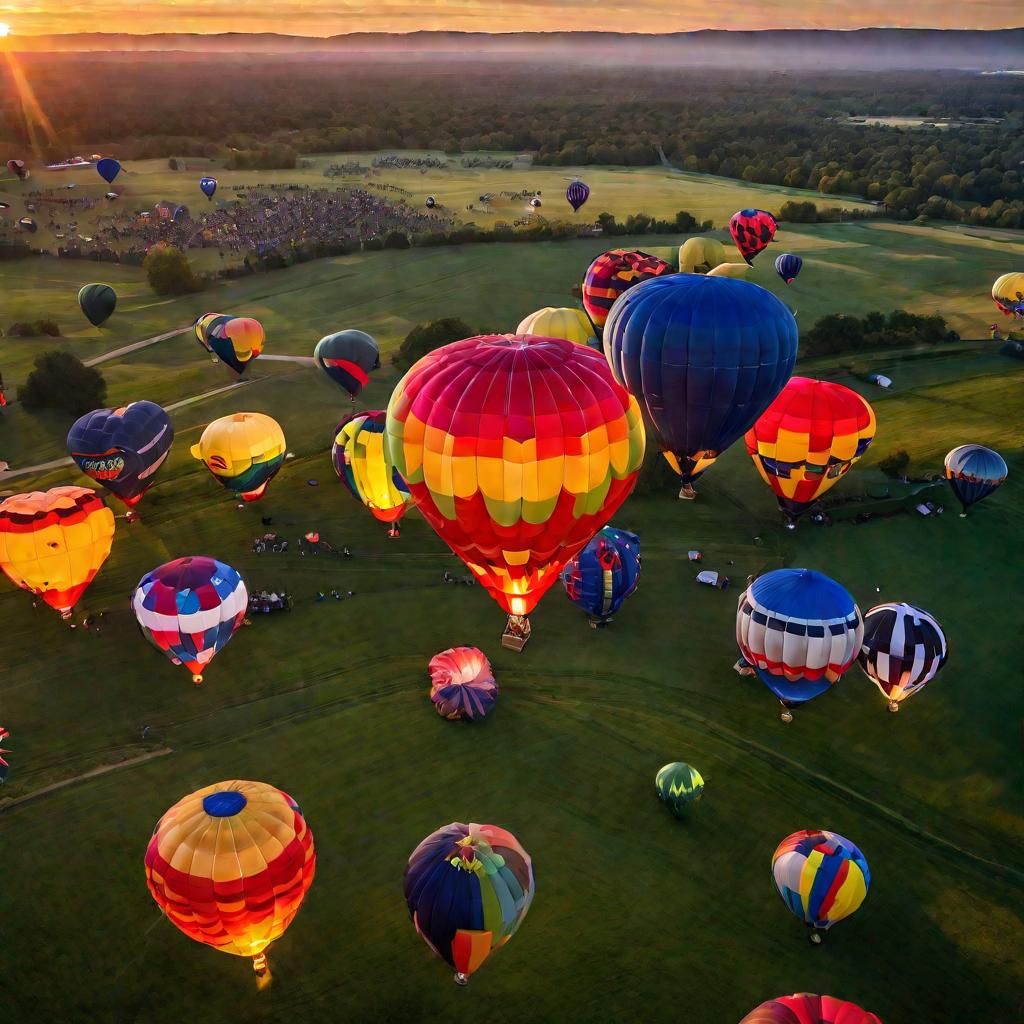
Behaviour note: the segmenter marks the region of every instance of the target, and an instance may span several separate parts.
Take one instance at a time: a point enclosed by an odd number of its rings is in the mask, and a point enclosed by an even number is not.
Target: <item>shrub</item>
[[[26,409],[33,411],[44,409],[56,409],[65,411],[77,417],[93,409],[103,406],[106,395],[106,383],[99,370],[85,366],[79,358],[73,354],[54,350],[43,353],[35,359],[34,366],[25,383],[19,387],[18,398]]]
[[[142,263],[150,285],[157,295],[177,295],[188,294],[200,290],[201,285],[193,273],[190,263],[182,251],[172,246],[160,246],[150,249]]]
[[[57,337],[61,336],[60,326],[54,321],[49,319],[40,319],[30,322],[17,322],[11,325],[7,332],[9,337],[38,337],[42,336]]]
[[[901,478],[905,476],[910,463],[910,455],[905,449],[897,449],[880,460],[879,467],[887,476],[894,478]]]
[[[393,360],[394,365],[403,370],[407,369],[423,356],[444,345],[473,336],[477,332],[461,319],[448,317],[434,320],[414,327],[405,338]]]
[[[409,249],[411,244],[407,234],[398,230],[392,230],[386,237],[383,242],[383,249]]]

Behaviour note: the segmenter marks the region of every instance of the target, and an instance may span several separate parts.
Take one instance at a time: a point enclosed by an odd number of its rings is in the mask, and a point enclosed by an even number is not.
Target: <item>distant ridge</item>
[[[1024,66],[1024,27],[994,31],[870,28],[846,31],[830,30],[700,31],[653,35],[606,32],[572,32],[487,34],[470,32],[356,33],[326,37],[297,36],[271,33],[224,33],[220,34],[168,33],[145,35],[90,33],[8,38],[7,47],[17,52],[193,52],[290,54],[387,58],[403,54],[471,60],[489,55],[517,53],[527,59],[546,60],[557,54],[580,62],[625,63],[640,60],[661,65],[715,65],[787,68],[835,67],[846,68],[954,68],[994,70]]]

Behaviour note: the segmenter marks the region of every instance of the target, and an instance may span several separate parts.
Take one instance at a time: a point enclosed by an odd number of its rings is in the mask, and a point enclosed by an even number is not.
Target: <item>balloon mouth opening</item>
[[[239,813],[245,806],[247,802],[246,797],[238,791],[220,791],[207,795],[203,801],[203,809],[210,817],[230,817]]]

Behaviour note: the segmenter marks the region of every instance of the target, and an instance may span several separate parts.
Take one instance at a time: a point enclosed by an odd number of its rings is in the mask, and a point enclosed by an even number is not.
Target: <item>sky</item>
[[[503,32],[526,31],[593,30],[656,33],[712,28],[723,29],[814,28],[847,29],[874,26],[990,29],[1024,25],[1022,0],[804,0],[625,0],[395,0],[115,0],[0,0],[0,23],[7,23],[13,36],[97,31],[139,33],[166,32],[275,32],[299,35],[323,36],[360,31],[407,32],[432,29]]]

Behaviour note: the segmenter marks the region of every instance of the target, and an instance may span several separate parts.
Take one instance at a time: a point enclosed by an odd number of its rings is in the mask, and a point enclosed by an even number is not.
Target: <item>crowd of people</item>
[[[400,169],[415,169],[423,171],[431,169],[447,169],[447,161],[433,157],[409,157],[390,154],[373,158],[373,168]]]

